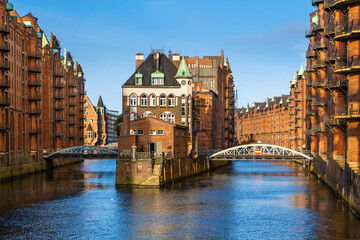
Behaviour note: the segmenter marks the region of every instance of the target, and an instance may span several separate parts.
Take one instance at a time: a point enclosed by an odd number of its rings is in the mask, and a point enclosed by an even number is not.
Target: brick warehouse
[[[313,5],[318,9],[310,14],[311,22],[311,29],[306,35],[310,40],[308,52],[307,75],[308,95],[307,110],[312,114],[307,123],[309,148],[315,157],[325,163],[333,160],[343,169],[347,163],[357,173],[360,154],[360,145],[359,141],[360,133],[359,118],[360,102],[359,86],[360,74],[360,1],[349,1],[329,0],[327,1],[315,1]]]
[[[1,74],[0,85],[0,179],[11,177],[43,169],[44,165],[43,158],[43,152],[47,153],[57,149],[78,145],[82,145],[83,114],[81,105],[84,92],[84,82],[83,73],[80,64],[74,64],[71,54],[65,51],[64,57],[60,56],[60,43],[52,33],[50,42],[37,23],[37,19],[31,13],[21,18],[13,8],[13,5],[6,0],[0,0],[0,12],[2,16],[0,24],[0,70]]]

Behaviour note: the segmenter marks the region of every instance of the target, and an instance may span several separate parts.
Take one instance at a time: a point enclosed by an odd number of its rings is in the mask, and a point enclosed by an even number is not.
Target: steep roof
[[[29,18],[38,19],[32,15],[31,11],[26,15],[21,18]]]
[[[176,75],[175,78],[192,78],[191,74],[188,68],[184,57],[182,59]]]
[[[98,100],[97,107],[103,107],[104,108],[105,107],[102,99],[101,95],[100,95]]]
[[[88,128],[87,126],[86,131],[93,131],[92,126],[91,128],[91,124],[88,124]]]
[[[155,53],[151,53],[147,58],[136,70],[126,82],[123,86],[135,86],[135,74],[140,73],[143,75],[142,86],[151,86],[151,74],[158,71],[164,74],[164,86],[169,86],[180,87],[180,84],[175,80],[175,76],[178,71],[176,67],[168,58],[164,53],[159,53],[159,68],[156,67],[157,63]]]

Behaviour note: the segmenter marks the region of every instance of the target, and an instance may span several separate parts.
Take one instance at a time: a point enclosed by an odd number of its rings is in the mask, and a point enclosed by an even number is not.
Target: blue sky
[[[33,15],[38,18],[40,27],[50,36],[50,32],[55,33],[63,48],[67,48],[84,69],[86,80],[86,90],[94,105],[100,94],[108,108],[121,111],[121,86],[135,70],[135,53],[142,52],[147,56],[152,48],[164,48],[166,53],[171,48],[172,52],[183,53],[190,56],[219,55],[222,48],[229,59],[238,92],[238,107],[257,101],[262,101],[275,95],[287,94],[289,82],[300,67],[305,64],[305,54],[308,42],[303,35],[309,26],[309,14],[314,10],[310,0],[278,0],[274,1],[264,0],[251,1],[239,0],[220,1],[216,0],[109,0],[105,1],[83,0],[64,0],[60,1],[38,0],[34,1],[24,0],[13,0],[15,8],[22,17],[31,10]]]

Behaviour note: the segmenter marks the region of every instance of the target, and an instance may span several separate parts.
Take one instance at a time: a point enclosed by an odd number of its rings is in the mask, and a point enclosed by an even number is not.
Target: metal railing
[[[7,123],[0,123],[0,131],[7,131],[11,129],[11,124]]]
[[[42,129],[40,128],[32,128],[29,130],[29,134],[33,135],[37,134],[41,134],[42,133]]]
[[[42,55],[41,51],[31,51],[29,52],[28,53],[28,57],[30,58],[41,59]]]
[[[336,25],[335,30],[335,37],[341,37],[341,36],[350,34],[354,32],[359,32],[360,30],[360,19],[354,19],[352,20],[345,25],[347,26],[339,25],[341,24]]]
[[[36,65],[30,65],[28,68],[28,72],[39,73],[41,73],[42,69],[40,66]]]
[[[0,105],[2,106],[6,105],[10,105],[10,98],[9,98],[5,96],[6,97],[0,98]]]
[[[28,86],[33,87],[37,87],[41,86],[41,82],[40,79],[35,79],[33,80],[29,80],[28,82]]]
[[[31,94],[28,96],[28,100],[31,101],[41,101],[41,95],[39,94]]]
[[[0,79],[0,87],[3,88],[10,88],[10,83],[9,79]]]
[[[4,43],[0,44],[0,51],[2,51],[9,52],[10,50],[10,44],[7,42],[2,42]]]
[[[40,115],[42,111],[41,110],[40,108],[30,108],[28,111],[29,115]]]
[[[349,69],[357,67],[358,69],[360,66],[360,55],[355,55],[347,58],[345,57],[337,58],[335,64],[335,69],[338,70],[349,70]]]
[[[5,33],[9,34],[10,33],[10,29],[9,25],[3,24],[1,24],[0,27],[0,31],[1,33]]]
[[[10,64],[8,60],[1,60],[0,63],[0,68],[4,69],[8,69],[6,70],[10,69]]]

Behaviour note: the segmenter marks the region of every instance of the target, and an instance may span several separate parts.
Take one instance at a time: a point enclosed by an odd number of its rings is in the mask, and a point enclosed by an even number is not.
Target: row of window
[[[149,97],[145,94],[142,94],[140,98],[140,105],[143,106],[148,106],[155,107],[156,105],[156,96],[155,94],[151,94]],[[166,105],[171,106],[175,106],[175,96],[172,94],[171,93],[168,97],[164,94],[161,94],[160,97],[160,106],[165,107]],[[137,99],[137,95],[135,94],[131,94],[130,97],[130,106],[137,106],[138,104]],[[186,99],[186,95],[183,95],[182,98],[185,99]]]
[[[174,124],[175,122],[175,114],[171,113],[161,113],[160,116],[160,120],[165,121],[167,121]],[[142,118],[145,118],[151,115],[153,116],[151,117],[157,118],[155,117],[157,116],[152,113],[143,113],[139,116]],[[133,113],[130,114],[130,120],[132,121],[137,119],[137,114],[133,112]]]
[[[164,130],[162,129],[150,129],[149,131],[149,135],[153,136],[158,135],[164,135]],[[140,129],[138,130],[134,129],[130,129],[130,135],[144,135],[144,130]]]

